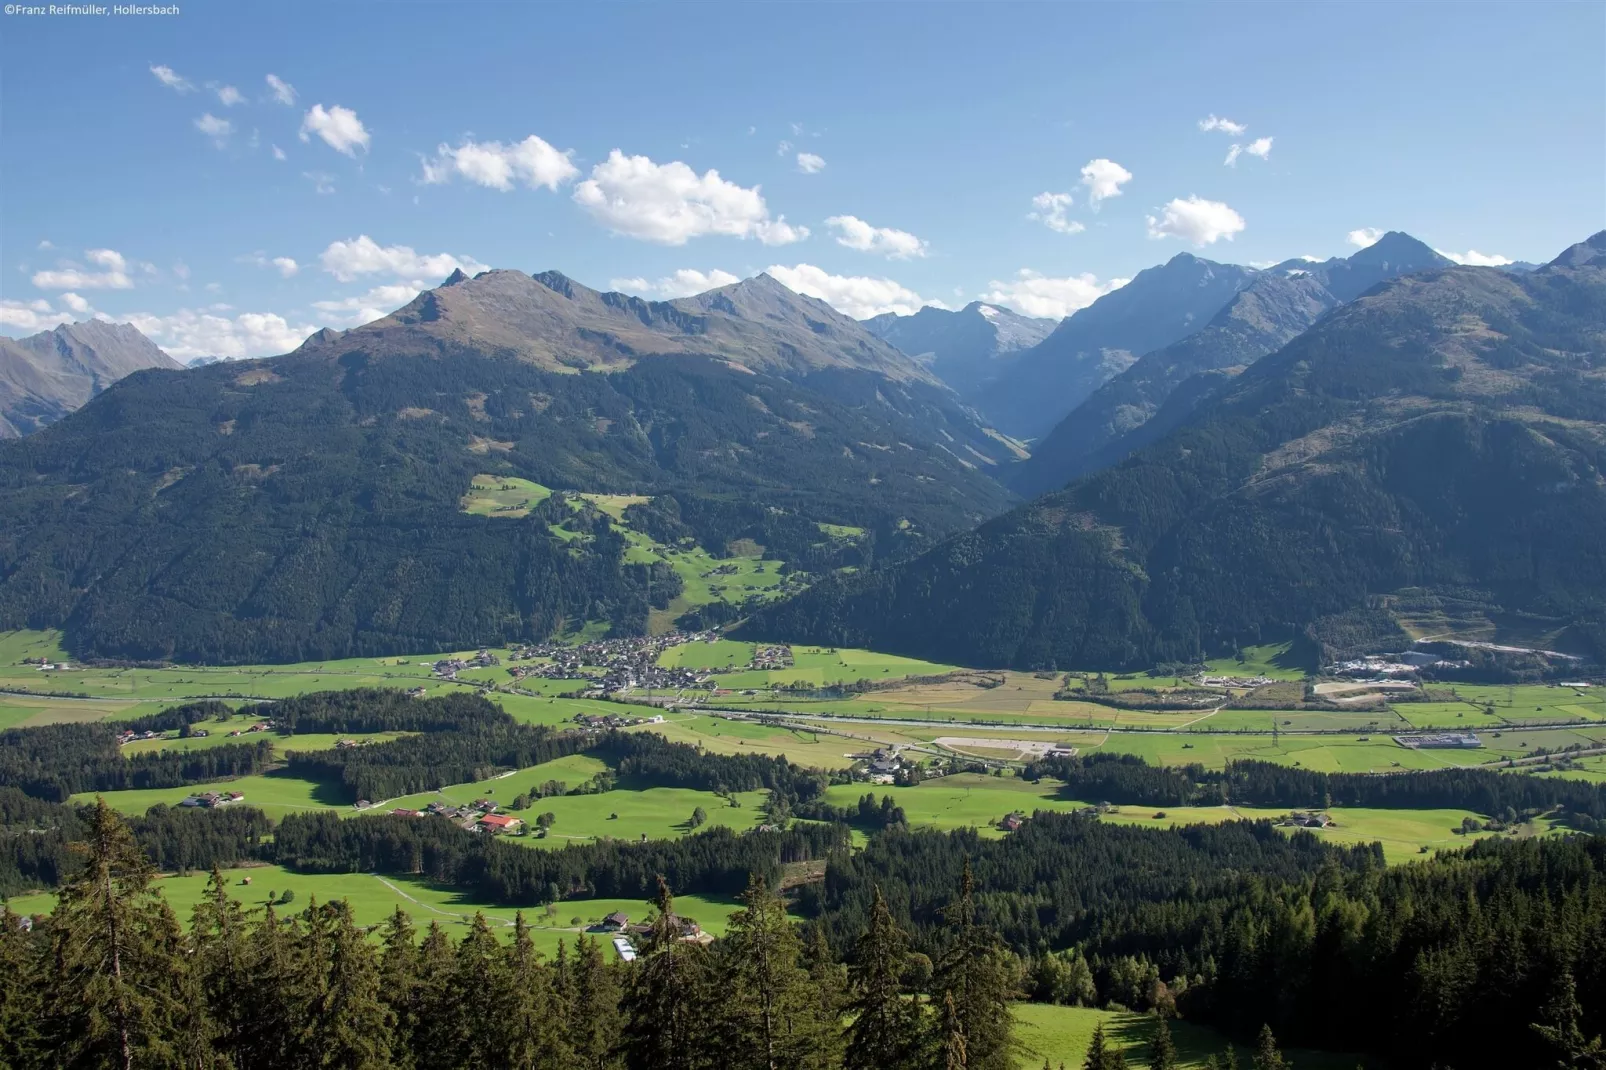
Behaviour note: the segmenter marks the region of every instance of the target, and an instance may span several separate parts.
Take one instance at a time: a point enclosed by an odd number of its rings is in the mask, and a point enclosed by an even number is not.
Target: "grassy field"
[[[421,879],[367,874],[296,874],[272,864],[224,870],[231,896],[255,911],[265,906],[271,893],[294,892],[293,903],[278,908],[281,914],[303,910],[311,901],[347,900],[359,925],[378,926],[400,905],[421,929],[433,921],[440,923],[454,940],[461,937],[477,912],[483,913],[498,931],[506,936],[517,912],[516,908],[476,903],[455,889],[437,886]],[[644,920],[651,910],[648,902],[625,899],[562,900],[553,912],[533,907],[523,911],[538,950],[553,955],[560,941],[572,942],[587,926],[618,910],[626,913],[634,920]],[[676,912],[693,919],[714,935],[723,935],[729,915],[741,907],[733,900],[691,895],[675,897]],[[159,877],[157,885],[181,920],[187,921],[206,890],[208,874]],[[49,893],[11,898],[10,909],[22,915],[50,912],[56,899]],[[610,960],[615,955],[604,937],[603,946]]]
[[[521,517],[552,495],[552,489],[522,478],[481,474],[473,477],[470,490],[461,499],[460,506],[463,511],[476,515],[491,516]]]
[[[276,819],[293,812],[320,809],[351,810],[340,802],[340,794],[332,787],[279,773],[240,777],[220,783],[219,788],[243,792],[245,805],[260,809]],[[206,789],[202,787],[176,787],[172,788],[136,789],[99,793],[114,810],[129,815],[140,815],[157,803],[174,806],[187,796]],[[92,803],[98,796],[91,792],[72,796],[73,802]]]
[[[865,792],[892,796],[914,826],[945,830],[974,827],[993,839],[1005,835],[995,825],[1005,814],[1016,811],[1029,814],[1036,810],[1071,812],[1099,801],[1060,798],[1058,782],[1046,781],[1034,784],[1012,777],[960,774],[904,788],[838,784],[828,789],[826,798],[835,806],[852,806]],[[1405,810],[1363,808],[1334,808],[1328,811],[1336,825],[1315,832],[1322,839],[1345,844],[1382,843],[1389,863],[1404,863],[1424,852],[1462,846],[1486,833],[1464,836],[1454,831],[1471,812],[1451,809]],[[1153,808],[1122,806],[1109,811],[1100,819],[1114,823],[1158,827],[1219,823],[1239,819],[1280,819],[1287,809],[1218,806]],[[1540,834],[1550,831],[1548,824],[1525,829],[1524,834]]]
[[[1022,1002],[1014,1007],[1018,1038],[1025,1048],[1015,1062],[1019,1070],[1039,1070],[1046,1059],[1052,1066],[1080,1067],[1096,1025],[1103,1024],[1107,1041],[1122,1050],[1129,1068],[1148,1066],[1155,1019],[1149,1015]],[[1172,1021],[1169,1026],[1178,1051],[1180,1067],[1199,1070],[1209,1055],[1222,1056],[1229,1042],[1214,1031],[1185,1021]],[[1299,1070],[1353,1070],[1364,1061],[1356,1058],[1294,1048],[1284,1053]],[[1249,1067],[1251,1059],[1250,1048],[1240,1045],[1235,1048],[1240,1066]]]

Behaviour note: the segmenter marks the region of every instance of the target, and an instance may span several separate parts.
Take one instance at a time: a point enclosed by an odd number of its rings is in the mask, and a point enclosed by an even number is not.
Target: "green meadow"
[[[1121,1050],[1128,1066],[1135,1068],[1149,1065],[1150,1045],[1156,1022],[1152,1015],[1024,1002],[1012,1007],[1023,1049],[1017,1056],[1016,1065],[1019,1070],[1040,1070],[1046,1060],[1052,1066],[1080,1067],[1096,1026],[1103,1025],[1107,1043]],[[1210,1054],[1220,1058],[1230,1043],[1214,1031],[1179,1019],[1169,1023],[1182,1069],[1200,1070]],[[1284,1054],[1298,1070],[1353,1070],[1364,1061],[1355,1057],[1292,1048]],[[1252,1051],[1245,1045],[1236,1045],[1235,1052],[1241,1067],[1250,1066]]]
[[[346,900],[359,926],[379,926],[400,906],[420,929],[437,921],[457,940],[477,913],[483,913],[496,931],[508,936],[518,908],[477,903],[456,889],[439,886],[422,879],[353,873],[331,874],[298,874],[272,864],[224,870],[229,895],[253,911],[266,907],[272,894],[293,893],[292,903],[278,907],[281,915],[300,912],[312,901]],[[627,899],[581,899],[560,901],[552,911],[534,906],[523,911],[537,948],[545,954],[555,954],[560,941],[570,943],[611,912],[625,912],[633,921],[644,920],[653,910],[649,902]],[[691,918],[715,936],[724,935],[728,916],[741,908],[736,901],[717,897],[689,895],[675,897],[676,913]],[[156,885],[180,919],[186,921],[206,891],[208,873],[158,877]],[[21,915],[48,913],[55,906],[55,895],[43,893],[12,898],[7,905]],[[599,936],[609,959],[615,956],[606,936]]]

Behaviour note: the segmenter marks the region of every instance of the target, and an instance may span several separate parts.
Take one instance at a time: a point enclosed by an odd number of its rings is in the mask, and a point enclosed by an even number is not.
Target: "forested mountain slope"
[[[1005,480],[1021,494],[1033,495],[1060,488],[1072,479],[1111,464],[1177,426],[1209,391],[1257,360],[1286,345],[1331,310],[1387,279],[1418,271],[1449,267],[1452,262],[1420,241],[1397,231],[1349,257],[1317,262],[1294,259],[1262,271],[1198,332],[1143,356],[1088,397],[1033,448],[1032,457],[1007,471]]]
[[[629,634],[645,624],[647,568],[624,564],[624,542],[598,513],[591,539],[571,544],[549,530],[555,498],[520,519],[466,515],[459,505],[476,473],[520,477],[560,490],[658,495],[660,510],[711,544],[781,530],[795,541],[824,538],[819,522],[862,527],[861,556],[906,554],[1004,509],[1009,495],[983,473],[985,448],[1005,452],[911,361],[843,317],[821,320],[821,349],[798,346],[795,315],[814,316],[815,304],[761,280],[703,296],[743,313],[709,312],[704,354],[681,326],[652,327],[673,310],[643,304],[631,355],[583,372],[608,345],[594,326],[596,307],[565,319],[556,277],[519,282],[497,273],[455,281],[367,328],[321,334],[290,356],[133,376],[45,432],[0,446],[0,628],[64,626],[76,654],[221,662],[285,660],[424,650],[533,638],[592,619]],[[723,331],[768,344],[742,348],[745,364],[723,355]],[[503,344],[544,322],[543,352]],[[601,295],[594,304],[612,310],[616,295]]]
[[[1019,438],[1041,437],[1107,380],[1129,367],[1140,355],[1173,343],[1204,327],[1231,298],[1257,276],[1254,269],[1209,261],[1182,252],[1166,263],[1139,272],[1130,282],[1067,317],[1045,340],[1022,354],[992,383],[974,395],[974,404],[995,426]]]
[[[131,325],[88,320],[19,339],[0,338],[0,438],[17,437],[39,429],[70,413],[122,377],[144,368],[177,368],[181,366]]]
[[[956,537],[914,561],[825,585],[753,618],[753,634],[857,645],[973,664],[1045,667],[1138,666],[1223,652],[1268,636],[1388,626],[1384,594],[1406,588],[1462,592],[1497,609],[1546,621],[1578,648],[1606,655],[1606,365],[1606,232],[1529,275],[1456,267],[1399,278],[1329,316],[1274,355],[1256,363],[1180,428],[1119,464]]]

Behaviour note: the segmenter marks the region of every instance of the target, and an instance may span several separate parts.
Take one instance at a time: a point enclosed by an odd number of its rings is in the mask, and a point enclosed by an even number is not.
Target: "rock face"
[[[1450,261],[1421,242],[1400,232],[1390,232],[1373,245],[1349,257],[1317,262],[1294,259],[1262,271],[1228,301],[1202,330],[1142,357],[1100,387],[1036,445],[1029,460],[1008,470],[1004,479],[1021,494],[1032,495],[1059,488],[1072,479],[1111,464],[1176,427],[1204,395],[1257,360],[1281,348],[1334,309],[1387,280],[1404,274],[1452,266]]]
[[[887,313],[861,322],[868,331],[924,364],[967,401],[983,387],[1007,371],[1019,355],[1043,341],[1058,326],[1055,320],[1023,316],[1010,310],[977,301],[955,311],[928,306],[909,316]]]
[[[1368,290],[1209,395],[1170,432],[1115,464],[947,541],[911,561],[831,581],[751,618],[748,635],[880,649],[946,661],[1025,668],[1132,667],[1221,655],[1254,643],[1294,637],[1326,649],[1365,646],[1369,635],[1394,638],[1423,605],[1477,605],[1497,643],[1542,636],[1542,646],[1606,658],[1606,348],[1606,235],[1597,235],[1532,273],[1455,266],[1403,275]]]
[[[1015,360],[1009,369],[975,396],[974,405],[999,429],[1018,438],[1040,438],[1107,380],[1128,368],[1139,357],[1199,330],[1256,276],[1254,269],[1205,260],[1184,253],[1161,265],[1142,271],[1125,285],[1066,318],[1045,340]]]
[[[35,431],[79,408],[118,379],[145,368],[177,369],[181,366],[130,324],[118,324],[92,320],[68,325],[21,339],[0,338],[0,437],[18,437]]]

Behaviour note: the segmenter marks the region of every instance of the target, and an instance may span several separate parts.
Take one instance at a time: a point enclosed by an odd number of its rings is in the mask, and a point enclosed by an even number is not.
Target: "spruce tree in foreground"
[[[1257,1038],[1256,1047],[1252,1062],[1254,1070],[1290,1070],[1289,1065],[1284,1058],[1278,1046],[1269,1024],[1264,1024]]]
[[[1178,1063],[1177,1052],[1166,1019],[1162,1016],[1157,1018],[1155,1033],[1151,1040],[1150,1070],[1176,1070]]]
[[[151,884],[152,868],[123,821],[99,798],[84,843],[73,845],[86,856],[84,869],[75,880],[63,886],[51,921],[53,959],[45,1012],[54,1029],[47,1042],[58,1065],[132,1068],[174,1062],[182,973],[189,968],[187,956],[178,953],[184,938],[168,906]]]
[[[796,931],[788,919],[783,901],[769,890],[763,877],[754,875],[742,897],[745,908],[730,917],[724,950],[727,969],[723,984],[728,1031],[728,1065],[743,1070],[779,1070],[800,1065],[824,1024],[813,1021],[815,1008],[809,994],[809,977],[800,964],[801,944]]]
[[[908,942],[893,918],[877,886],[866,932],[861,936],[856,947],[856,960],[851,970],[852,992],[848,1011],[853,1018],[843,1062],[844,1070],[913,1070],[920,1065],[918,1041],[921,1011],[917,996],[906,997],[901,982]]]
[[[932,1000],[952,1001],[958,1025],[963,1036],[970,1070],[1012,1070],[1016,1054],[1010,1003],[1015,995],[1008,954],[993,931],[977,923],[972,870],[968,858],[964,865],[958,897],[944,912],[951,936],[950,946],[938,963],[932,991]]]
[[[682,939],[681,921],[674,912],[673,895],[661,876],[658,882],[657,913],[634,968],[623,1004],[632,1024],[624,1038],[625,1061],[630,1070],[702,1070],[711,1063],[706,1053],[709,1041],[708,1010],[716,1001],[707,981],[707,953],[700,944]]]

